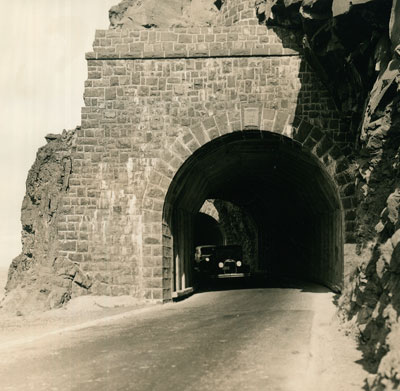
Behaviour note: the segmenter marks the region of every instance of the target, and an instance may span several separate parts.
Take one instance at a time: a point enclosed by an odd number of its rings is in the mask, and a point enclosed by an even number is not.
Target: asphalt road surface
[[[314,285],[305,287],[264,287],[245,289],[210,291],[197,294],[181,302],[153,307],[124,319],[44,338],[18,348],[0,352],[0,390],[59,390],[63,391],[78,390],[128,390],[147,391],[216,390],[297,391],[302,390],[309,363],[311,330],[314,316],[313,301],[316,295],[327,290]]]

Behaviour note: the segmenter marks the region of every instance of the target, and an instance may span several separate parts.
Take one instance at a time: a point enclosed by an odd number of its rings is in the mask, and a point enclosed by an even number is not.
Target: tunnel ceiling
[[[166,201],[175,208],[182,208],[196,213],[206,198],[217,198],[227,200],[255,211],[274,209],[278,205],[284,204],[290,209],[303,210],[305,214],[325,213],[339,208],[339,201],[333,184],[316,158],[290,139],[270,133],[262,132],[260,137],[260,132],[237,132],[212,141],[195,152],[181,168],[172,182]]]

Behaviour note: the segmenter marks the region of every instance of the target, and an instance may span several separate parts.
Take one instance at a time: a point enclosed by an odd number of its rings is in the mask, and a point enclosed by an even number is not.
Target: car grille
[[[223,269],[224,271],[224,273],[236,273],[237,271],[236,267],[236,263],[235,261],[225,260]]]

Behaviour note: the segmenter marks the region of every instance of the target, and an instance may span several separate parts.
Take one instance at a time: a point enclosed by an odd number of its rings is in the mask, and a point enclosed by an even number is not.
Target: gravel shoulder
[[[133,312],[151,307],[155,305],[141,301],[134,300],[128,301],[126,297],[119,297],[112,300],[108,297],[96,296],[88,297],[72,299],[66,307],[41,313],[36,313],[20,316],[12,315],[5,313],[0,310],[0,349],[5,347],[18,345],[33,341],[50,335],[59,334],[76,329],[91,327],[103,322],[114,321],[130,315]]]
[[[365,380],[369,374],[360,363],[362,359],[362,354],[357,346],[357,342],[353,337],[346,334],[346,330],[340,322],[336,314],[337,308],[333,303],[334,299],[334,293],[325,293],[317,295],[314,300],[315,314],[313,322],[311,343],[310,362],[307,375],[306,390],[311,391],[364,391]]]
[[[0,348],[21,344],[53,334],[60,333],[74,328],[89,327],[106,320],[114,320],[126,316],[133,311],[155,306],[144,300],[140,300],[127,296],[114,297],[96,296],[83,296],[71,300],[66,307],[45,312],[28,314],[19,316],[16,314],[11,314],[0,309]],[[4,296],[4,288],[7,280],[8,268],[0,268],[0,303]]]

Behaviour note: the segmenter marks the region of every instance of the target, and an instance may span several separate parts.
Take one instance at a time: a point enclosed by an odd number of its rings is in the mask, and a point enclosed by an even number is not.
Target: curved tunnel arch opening
[[[219,199],[234,203],[251,215],[257,226],[257,258],[255,271],[273,276],[289,276],[318,282],[336,290],[341,287],[343,278],[343,213],[338,190],[333,180],[318,158],[291,139],[271,132],[246,131],[228,134],[208,142],[191,155],[180,168],[171,183],[164,204],[163,219],[173,241],[173,252],[174,291],[184,290],[194,285],[193,266],[196,216],[206,199]]]

